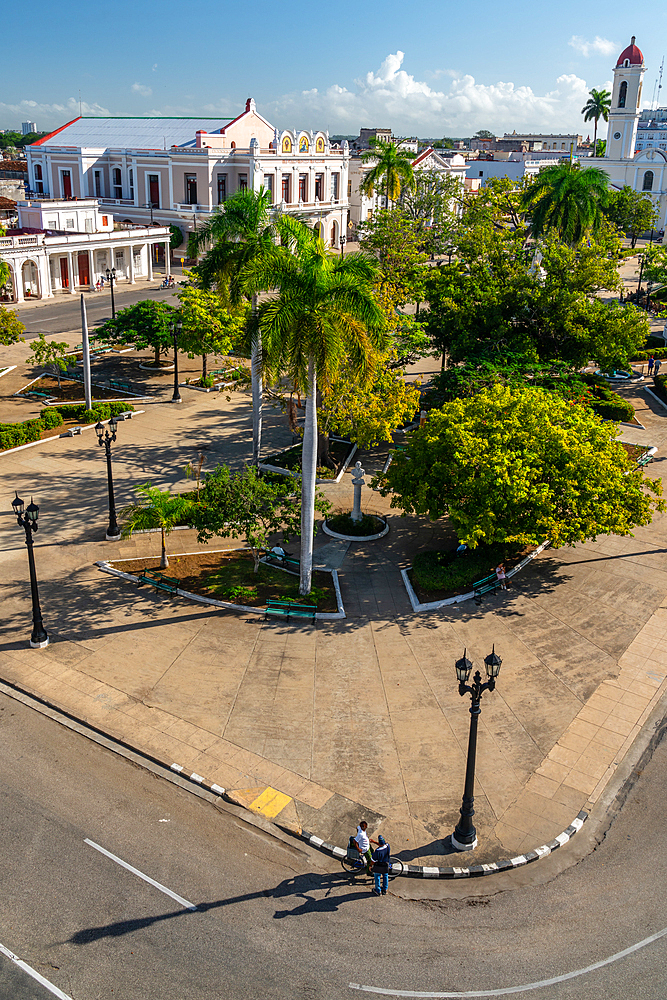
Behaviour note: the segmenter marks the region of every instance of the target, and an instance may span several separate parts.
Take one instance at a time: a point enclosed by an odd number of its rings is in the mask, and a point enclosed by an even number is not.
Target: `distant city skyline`
[[[26,35],[22,12],[16,7],[5,13],[5,37],[17,39],[4,56],[0,128],[20,131],[23,120],[36,121],[39,130],[51,131],[78,116],[80,104],[83,115],[153,116],[236,116],[252,95],[261,114],[278,127],[324,128],[333,133],[356,134],[360,127],[391,127],[395,134],[428,136],[469,135],[483,127],[492,131],[589,132],[580,113],[591,88],[610,88],[614,61],[634,33],[648,65],[642,104],[650,108],[662,56],[667,48],[667,12],[656,6],[633,10],[613,0],[605,5],[603,15],[571,0],[562,0],[556,10],[519,0],[510,8],[480,0],[472,19],[469,7],[435,0],[425,0],[416,8],[399,6],[396,0],[369,0],[364,6],[344,0],[326,9],[297,0],[290,6],[289,17],[281,18],[275,6],[259,0],[250,17],[245,9],[193,0],[187,7],[167,0],[156,10],[140,4],[122,17],[83,18],[72,0],[63,0],[56,13],[39,15]],[[660,104],[667,103],[667,83],[665,79]],[[25,49],[28,42],[35,46],[31,59]]]

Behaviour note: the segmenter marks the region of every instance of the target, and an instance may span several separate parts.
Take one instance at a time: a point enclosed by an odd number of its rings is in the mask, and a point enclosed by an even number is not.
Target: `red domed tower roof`
[[[630,45],[620,54],[616,65],[617,67],[622,66],[626,59],[627,59],[630,65],[643,65],[644,60],[642,52],[635,44],[635,36],[632,36]]]

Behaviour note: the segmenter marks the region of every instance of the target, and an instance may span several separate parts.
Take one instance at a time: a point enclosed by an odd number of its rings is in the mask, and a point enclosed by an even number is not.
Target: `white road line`
[[[609,957],[582,969],[548,979],[523,985],[498,989],[460,992],[426,992],[395,990],[350,983],[349,988],[357,990],[387,996],[418,998],[425,1000],[465,1000],[469,998],[504,996],[543,988],[579,977],[613,963],[628,956],[667,935],[667,927],[647,938]]]
[[[197,906],[182,897],[140,871],[94,842],[86,838],[84,842],[121,866],[172,898],[187,909],[193,911],[197,911]]]
[[[72,998],[47,980],[40,974],[8,949],[0,943],[0,954],[4,955],[31,977],[38,982],[60,1000],[72,1000]]]

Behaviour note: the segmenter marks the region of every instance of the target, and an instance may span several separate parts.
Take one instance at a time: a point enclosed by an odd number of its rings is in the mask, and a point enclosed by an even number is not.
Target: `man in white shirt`
[[[367,863],[366,867],[369,874],[372,870],[372,852],[370,846],[371,841],[367,834],[367,822],[363,819],[357,827],[357,833],[354,839],[357,849],[362,856],[365,857]]]

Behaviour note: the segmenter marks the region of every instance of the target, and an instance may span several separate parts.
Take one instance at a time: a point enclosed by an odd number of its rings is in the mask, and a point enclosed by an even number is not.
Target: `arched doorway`
[[[5,284],[0,286],[0,302],[13,302],[17,301],[16,296],[16,287],[15,274],[14,267],[16,266],[9,262],[8,261],[9,276]]]
[[[26,260],[22,267],[22,278],[24,298],[41,298],[40,292],[38,270],[36,263],[32,260]]]
[[[338,247],[338,222],[334,221],[331,227],[331,245],[334,249]]]
[[[321,221],[315,224],[315,230],[316,236],[320,239],[324,240],[324,226]]]

